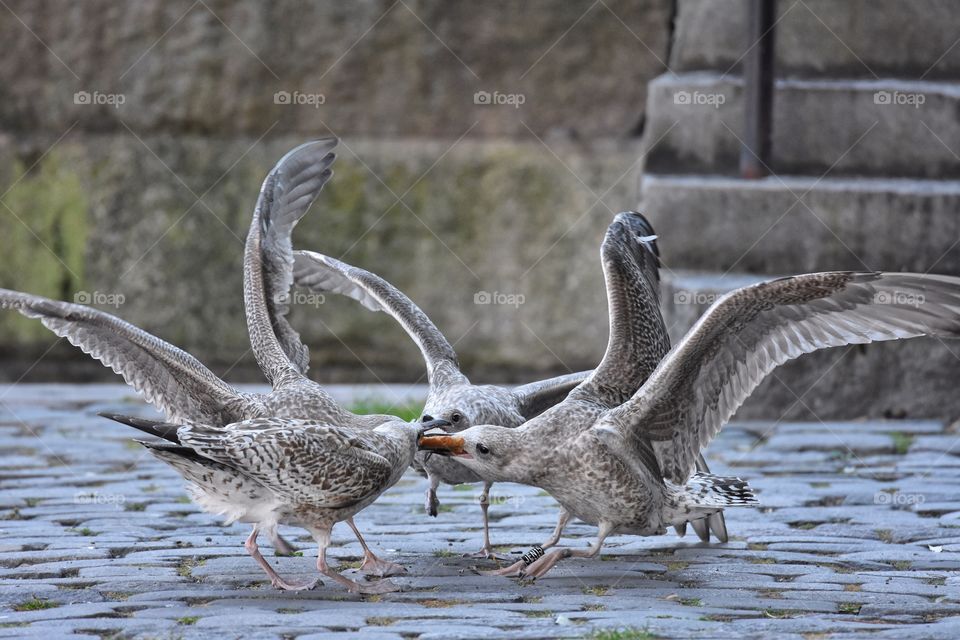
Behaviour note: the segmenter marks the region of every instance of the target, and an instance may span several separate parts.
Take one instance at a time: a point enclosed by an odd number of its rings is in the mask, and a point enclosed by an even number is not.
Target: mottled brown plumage
[[[569,515],[599,526],[598,540],[587,550],[555,549],[528,567],[521,562],[498,573],[540,577],[565,556],[594,557],[610,533],[659,534],[667,526],[713,513],[723,506],[753,503],[749,490],[741,480],[694,473],[697,456],[768,372],[789,359],[826,347],[925,336],[960,338],[960,277],[915,274],[837,272],[790,277],[734,291],[717,301],[627,401],[617,407],[601,406],[617,396],[616,371],[601,361],[596,378],[611,381],[592,390],[587,381],[560,404],[515,430],[481,425],[458,434],[461,441],[432,446],[460,455],[461,463],[496,480],[516,481],[541,487],[558,500]]]

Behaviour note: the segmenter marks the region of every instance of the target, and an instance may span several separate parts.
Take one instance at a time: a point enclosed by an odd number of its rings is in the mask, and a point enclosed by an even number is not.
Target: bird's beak
[[[419,423],[419,434],[422,438],[424,434],[432,429],[437,428],[444,430],[447,428],[452,427],[452,423],[443,419],[433,419]]]
[[[464,446],[465,442],[463,436],[445,435],[439,435],[437,436],[423,436],[419,439],[418,446],[420,450],[430,451],[442,455],[469,458],[473,457],[465,451]]]

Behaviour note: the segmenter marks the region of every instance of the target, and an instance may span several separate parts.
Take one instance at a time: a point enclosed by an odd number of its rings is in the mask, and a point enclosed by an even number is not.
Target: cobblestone
[[[130,441],[133,434],[95,415],[104,409],[151,414],[121,385],[22,385],[0,388],[0,637],[145,638],[320,638],[361,636],[368,639],[527,638],[582,637],[613,629],[633,631],[627,638],[674,637],[893,638],[955,637],[960,634],[960,502],[956,498],[960,477],[960,436],[932,421],[861,421],[821,423],[733,423],[706,451],[714,472],[740,474],[756,488],[763,508],[728,511],[729,544],[700,544],[695,538],[611,536],[599,561],[569,560],[534,585],[475,575],[470,568],[493,563],[461,556],[479,547],[478,487],[442,487],[442,512],[435,521],[422,514],[423,480],[412,473],[356,519],[373,547],[409,569],[402,593],[370,597],[352,596],[329,582],[308,593],[277,593],[242,548],[246,525],[225,526],[187,501],[179,477]],[[549,536],[557,514],[553,500],[535,488],[504,484],[494,486],[492,538],[500,553],[510,559]],[[303,557],[269,557],[281,573],[300,579],[314,575],[315,546],[305,532],[291,528],[283,532],[301,549]],[[350,567],[362,557],[359,547],[346,527],[337,526],[331,560]],[[397,400],[421,390],[344,387],[336,392],[342,401],[381,394]],[[575,522],[564,542],[577,547],[590,543],[594,530]]]

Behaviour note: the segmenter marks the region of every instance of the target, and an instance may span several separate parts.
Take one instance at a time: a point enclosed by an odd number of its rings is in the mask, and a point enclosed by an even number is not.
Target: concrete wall
[[[245,332],[241,300],[241,246],[260,182],[276,158],[302,141],[333,132],[343,139],[333,181],[295,235],[295,242],[380,272],[420,303],[448,335],[475,377],[506,379],[594,366],[606,341],[606,312],[597,249],[611,213],[634,206],[640,166],[639,142],[648,81],[663,71],[667,57],[672,3],[667,0],[591,2],[253,2],[11,1],[0,15],[0,194],[0,285],[64,299],[98,291],[106,303],[124,300],[115,313],[186,348],[234,379],[257,379]],[[419,355],[391,320],[330,298],[321,307],[297,306],[293,320],[314,350],[313,375],[320,379],[412,380],[423,374]],[[6,378],[18,379],[51,344],[51,336],[40,324],[6,312],[0,316],[0,349]],[[110,377],[71,348],[58,346],[28,373],[28,379]],[[481,291],[523,295],[523,305],[474,305],[472,296]],[[521,105],[476,104],[475,93],[484,92]],[[304,103],[278,105],[278,91]]]

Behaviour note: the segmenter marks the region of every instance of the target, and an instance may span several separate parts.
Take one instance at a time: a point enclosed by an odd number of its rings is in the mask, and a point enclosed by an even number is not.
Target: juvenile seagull
[[[561,401],[592,372],[586,371],[553,378],[513,388],[490,385],[473,385],[460,370],[456,353],[443,334],[422,310],[404,294],[380,276],[319,253],[295,250],[293,277],[296,285],[315,291],[341,294],[354,299],[372,311],[385,311],[403,327],[420,349],[427,367],[429,390],[422,420],[429,420],[435,416],[452,422],[452,432],[462,431],[476,424],[495,424],[507,427],[516,427]],[[659,253],[653,228],[640,214],[634,214],[639,217],[638,238],[648,249],[640,254],[635,275],[646,282],[645,292],[634,301],[641,307],[634,315],[633,335],[646,355],[638,364],[641,383],[670,348],[669,337],[664,327],[660,305]],[[448,458],[419,454],[414,465],[429,476],[430,481],[425,508],[430,515],[437,516],[439,502],[436,495],[438,483],[457,484],[483,481],[484,485],[480,500],[483,517],[483,547],[475,556],[492,557],[488,519],[488,496],[492,483],[470,469]],[[711,529],[722,543],[728,540],[722,511],[705,520],[695,520],[691,523],[702,540],[708,541]],[[698,455],[698,470],[709,472],[703,457]],[[679,535],[685,533],[685,525],[677,525]]]
[[[574,373],[511,388],[492,385],[473,385],[460,370],[457,356],[451,344],[420,308],[391,284],[377,275],[327,256],[309,251],[295,251],[293,278],[297,285],[314,291],[338,293],[356,299],[369,309],[386,312],[399,322],[419,347],[426,363],[429,389],[422,417],[424,423],[436,418],[449,421],[451,431],[460,431],[475,424],[494,423],[509,427],[517,426],[560,401],[590,373]],[[493,552],[489,537],[488,499],[491,482],[463,466],[446,458],[420,454],[414,465],[429,476],[430,484],[427,492],[426,509],[431,516],[437,516],[439,503],[436,493],[439,482],[451,484],[485,482],[480,500],[483,517],[483,545],[478,555],[492,557]]]
[[[107,416],[163,439],[162,441],[138,441],[188,480],[191,496],[208,512],[226,515],[228,524],[237,521],[251,523],[254,528],[244,547],[269,576],[274,587],[289,590],[312,589],[320,580],[294,584],[282,578],[260,554],[255,540],[260,529],[271,531],[280,523],[307,528],[318,544],[317,571],[345,586],[350,592],[368,594],[396,591],[400,587],[387,580],[364,585],[342,576],[327,564],[325,555],[331,541],[331,529],[336,522],[345,521],[354,529],[352,518],[398,481],[415,456],[418,438],[426,429],[447,424],[440,420],[429,424],[409,423],[396,419],[372,428],[350,428],[309,420],[257,418],[222,426],[178,425],[121,416]]]
[[[592,378],[572,392],[567,400],[518,429],[480,425],[454,436],[423,438],[420,446],[459,455],[461,463],[489,477],[535,485],[549,492],[571,514],[598,527],[598,539],[588,550],[554,549],[526,567],[524,560],[500,572],[537,578],[546,574],[562,557],[596,557],[606,537],[613,533],[654,535],[695,513],[708,514],[723,504],[754,504],[753,498],[743,481],[693,473],[696,457],[769,372],[790,359],[822,348],[925,336],[960,338],[960,277],[898,273],[829,272],[784,278],[732,291],[717,301],[666,357],[638,391],[619,405],[599,414],[584,410],[582,403],[596,398],[598,387],[617,384],[621,374],[604,359]],[[617,348],[612,338],[607,354]]]
[[[304,144],[287,153],[269,173],[262,186],[245,247],[244,266],[244,299],[252,348],[259,365],[274,387],[270,393],[244,393],[227,384],[190,354],[114,316],[91,307],[63,302],[0,288],[0,308],[14,308],[27,317],[36,318],[54,332],[115,371],[173,424],[201,424],[216,428],[259,417],[301,418],[338,426],[373,428],[397,418],[390,416],[360,416],[343,409],[319,385],[305,377],[307,352],[286,320],[287,306],[281,293],[288,291],[293,258],[289,238],[291,229],[306,212],[332,174],[333,149],[337,142],[334,138]],[[348,520],[365,551],[363,571],[383,575],[402,572],[402,566],[380,560],[369,551],[352,521]],[[278,553],[290,555],[294,548],[270,528],[266,528]]]

